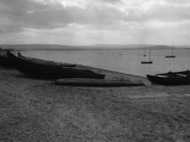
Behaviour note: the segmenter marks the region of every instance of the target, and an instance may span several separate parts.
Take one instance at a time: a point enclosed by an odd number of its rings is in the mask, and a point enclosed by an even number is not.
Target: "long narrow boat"
[[[144,86],[144,84],[142,83],[135,83],[131,82],[128,80],[114,80],[102,79],[104,80],[96,79],[83,79],[85,78],[81,79],[81,78],[79,79],[59,79],[55,81],[56,86],[57,85],[70,86],[81,86],[98,87],[114,87],[131,86]]]
[[[186,71],[174,72],[170,72],[161,74],[151,75],[147,75],[147,77],[153,84],[168,85],[190,85],[190,71],[188,70]]]
[[[96,73],[90,70],[84,69],[80,69],[75,66],[77,65],[69,64],[61,64],[49,61],[39,59],[31,58],[26,57],[22,55],[15,55],[11,53],[9,53],[8,56],[10,59],[15,61],[15,68],[17,69],[25,75],[29,77],[43,79],[49,79],[68,78],[90,78],[103,79],[104,77],[104,75],[102,74]]]

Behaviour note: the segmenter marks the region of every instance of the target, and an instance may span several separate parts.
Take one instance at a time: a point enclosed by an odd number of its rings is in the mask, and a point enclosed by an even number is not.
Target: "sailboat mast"
[[[148,58],[150,62],[151,60],[151,49],[149,49],[148,54]]]

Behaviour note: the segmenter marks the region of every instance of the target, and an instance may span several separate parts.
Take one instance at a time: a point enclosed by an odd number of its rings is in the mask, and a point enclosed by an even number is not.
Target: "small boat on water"
[[[153,64],[153,61],[151,59],[151,50],[149,48],[148,53],[148,59],[141,61],[141,64]],[[146,53],[144,53],[144,57],[147,57]]]
[[[190,71],[188,70],[184,71],[176,72],[170,72],[161,74],[151,75],[147,75],[147,77],[153,84],[168,85],[190,85]]]
[[[171,48],[171,53],[170,54],[165,56],[165,58],[176,58],[176,55],[174,55],[174,48]]]
[[[92,71],[91,70],[78,68],[76,65],[72,64],[57,63],[52,61],[48,61],[40,59],[26,57],[20,54],[16,55],[10,52],[7,54],[9,59],[15,62],[15,68],[19,70],[20,72],[29,77],[41,79],[49,79],[68,78],[88,78],[103,79],[104,77],[104,75],[102,74],[96,73]]]
[[[80,79],[59,79],[55,81],[56,86],[57,85],[70,86],[81,86],[98,87],[114,87],[131,86],[144,86],[144,84],[142,83],[135,83],[128,80],[116,80],[102,79],[104,80],[96,79],[86,79],[82,78],[84,79],[78,78]]]
[[[141,64],[152,64],[154,62],[150,61],[141,61]]]
[[[165,58],[176,58],[176,56],[174,55],[169,55],[165,56]]]

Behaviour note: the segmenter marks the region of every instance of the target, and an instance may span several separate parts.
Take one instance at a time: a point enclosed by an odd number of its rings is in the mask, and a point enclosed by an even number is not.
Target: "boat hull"
[[[0,51],[0,66],[6,68],[14,68],[15,62],[15,60],[12,60],[12,59],[8,57],[9,52],[11,52],[11,51],[7,49],[8,50],[2,49]]]
[[[162,77],[151,75],[147,75],[147,77],[153,84],[168,85],[189,85],[190,83],[190,77],[176,77],[178,76],[174,77]]]
[[[16,62],[15,64],[15,68],[17,69],[25,75],[29,77],[43,79],[49,79],[68,78],[90,78],[103,79],[105,75],[96,73],[90,70],[84,69],[79,69],[75,68],[75,66],[66,65],[62,64],[50,63],[50,61],[44,61],[36,59],[32,59],[22,56],[18,56],[18,57],[13,54],[10,54],[9,57],[10,58]]]

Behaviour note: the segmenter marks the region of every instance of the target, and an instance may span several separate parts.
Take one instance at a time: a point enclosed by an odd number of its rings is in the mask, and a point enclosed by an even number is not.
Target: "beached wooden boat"
[[[147,75],[147,77],[153,84],[168,85],[189,85],[190,83],[190,71],[186,70],[188,71],[174,72],[170,72],[161,74],[151,75]]]
[[[57,85],[70,86],[90,86],[88,87],[92,86],[97,87],[95,86],[100,87],[114,87],[131,86],[144,86],[144,84],[142,83],[134,83],[128,80],[114,80],[102,79],[104,80],[96,79],[83,79],[79,78],[81,79],[59,79],[55,81],[56,86]]]
[[[8,56],[10,59],[15,61],[15,68],[17,69],[25,75],[29,77],[43,79],[49,79],[68,78],[90,78],[103,79],[104,77],[104,75],[102,74],[96,73],[90,70],[84,69],[80,69],[75,66],[77,65],[69,64],[65,64],[57,63],[50,61],[43,60],[34,58],[29,58],[19,54],[18,56],[11,53],[9,53]]]
[[[13,60],[8,57],[8,53],[11,52],[15,52],[15,51],[7,49],[0,49],[0,66],[4,67],[5,68],[13,68],[14,64],[15,64],[14,60]]]

